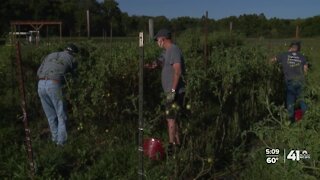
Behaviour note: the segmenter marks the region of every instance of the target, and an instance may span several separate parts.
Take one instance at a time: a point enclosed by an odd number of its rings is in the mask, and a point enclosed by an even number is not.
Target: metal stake
[[[145,176],[144,173],[144,165],[143,160],[144,162],[143,155],[143,129],[144,125],[143,116],[143,80],[144,60],[144,43],[143,32],[140,32],[139,35],[139,53],[140,57],[139,68],[139,129],[139,145],[138,149],[139,153],[139,172],[138,170],[139,178],[141,180],[143,180]]]

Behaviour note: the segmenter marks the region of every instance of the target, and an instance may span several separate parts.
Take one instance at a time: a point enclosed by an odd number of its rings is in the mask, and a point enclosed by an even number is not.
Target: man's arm
[[[181,64],[179,63],[175,63],[172,65],[174,70],[173,78],[173,82],[172,89],[176,90],[176,88],[177,88],[181,73]]]
[[[76,76],[76,71],[78,67],[78,63],[76,58],[74,56],[71,61],[71,72],[73,76]]]
[[[151,63],[148,63],[144,65],[145,68],[150,69],[155,69],[162,66],[162,61],[156,60]]]
[[[37,71],[37,73],[38,79],[41,75],[43,74],[41,74],[46,60],[47,56],[45,56],[41,58],[41,62],[42,61],[40,66]]]
[[[308,64],[305,64],[304,67],[304,74],[307,74],[308,68]]]
[[[281,63],[282,59],[283,59],[285,54],[281,53],[283,54],[278,54],[272,57],[270,60],[271,63],[275,63],[276,62]]]

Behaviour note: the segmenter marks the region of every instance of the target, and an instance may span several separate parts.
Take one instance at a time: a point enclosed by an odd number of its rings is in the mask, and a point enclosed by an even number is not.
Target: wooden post
[[[295,38],[298,39],[299,37],[299,25],[297,25],[296,28],[296,33]]]
[[[60,32],[60,44],[62,40],[62,23],[59,24]]]
[[[204,27],[205,35],[205,40],[204,49],[205,65],[206,67],[208,64],[208,11],[206,11],[205,22],[205,29]]]
[[[20,26],[19,24],[18,27],[18,29],[19,35],[21,31]],[[20,42],[20,36],[16,36],[16,40],[19,40]]]
[[[49,45],[49,41],[48,30],[48,24],[46,27],[46,35],[47,41],[47,45]]]
[[[102,36],[103,42],[106,42],[105,29],[102,29]]]
[[[149,42],[153,41],[154,33],[154,24],[153,19],[150,18],[149,21]]]
[[[112,25],[113,27],[112,18],[110,21],[110,36],[109,40],[110,48],[111,51],[110,56],[111,56],[113,51],[112,50],[112,45],[113,41],[112,43],[113,39],[113,29]]]
[[[233,23],[232,20],[229,24],[229,31],[231,35],[233,28]]]
[[[87,13],[86,12],[87,16],[87,36],[89,40],[90,37],[90,17],[89,10],[86,11]]]
[[[40,41],[39,36],[39,29],[36,29],[36,33],[35,31],[36,34],[35,39],[36,43],[36,47],[40,46],[39,45],[39,39]]]
[[[30,170],[31,179],[33,179],[35,172],[35,167],[33,159],[33,155],[31,139],[31,133],[29,128],[28,121],[27,116],[28,118],[27,109],[24,84],[23,77],[24,77],[22,69],[21,56],[20,44],[19,41],[17,41],[16,46],[16,56],[17,70],[19,86],[19,90],[21,98],[21,106],[23,114],[23,119],[25,134],[25,144],[27,152],[28,158],[28,162]]]
[[[11,41],[11,45],[14,46],[15,40],[14,34],[16,31],[16,25],[11,25],[11,33],[10,37]]]
[[[111,19],[110,26],[110,43],[112,43],[113,31],[113,23]]]

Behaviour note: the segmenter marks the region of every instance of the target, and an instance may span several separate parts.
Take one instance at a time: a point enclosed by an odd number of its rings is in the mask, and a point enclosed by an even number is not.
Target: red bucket
[[[153,138],[147,138],[149,139],[145,139],[143,145],[144,155],[148,157],[153,160],[159,160],[163,159],[165,152],[162,144],[160,140]]]
[[[297,109],[297,111],[296,109],[294,114],[295,118],[296,123],[297,122],[301,121],[302,117],[303,117],[303,113],[301,109]]]

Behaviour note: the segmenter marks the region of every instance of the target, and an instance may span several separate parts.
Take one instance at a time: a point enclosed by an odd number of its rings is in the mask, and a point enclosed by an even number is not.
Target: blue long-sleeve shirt
[[[62,81],[63,83],[65,74],[69,73],[70,71],[73,75],[74,74],[77,64],[75,58],[70,54],[66,51],[63,51],[59,52],[54,52],[46,56],[43,61],[37,72],[38,77],[39,79],[44,78]]]

